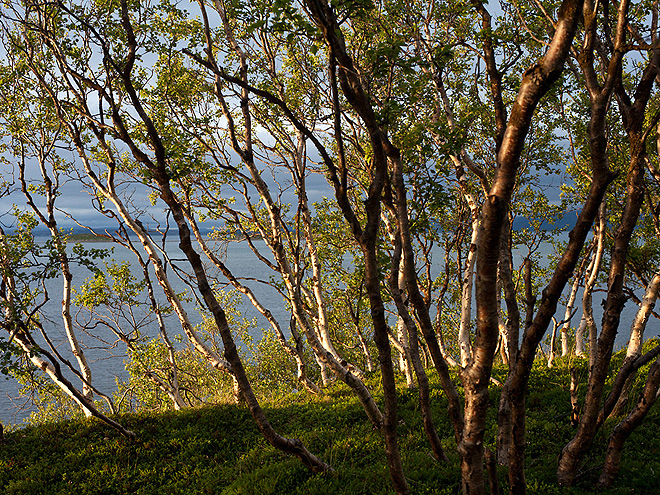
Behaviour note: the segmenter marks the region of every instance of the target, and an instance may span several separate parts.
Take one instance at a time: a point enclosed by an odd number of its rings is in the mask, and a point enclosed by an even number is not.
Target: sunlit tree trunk
[[[196,240],[205,254],[209,259],[223,274],[232,285],[233,287],[246,296],[253,306],[268,322],[273,330],[282,348],[296,361],[297,367],[297,376],[298,380],[305,389],[312,393],[320,393],[320,388],[308,378],[307,371],[307,365],[304,360],[301,340],[295,329],[295,322],[291,327],[292,335],[296,344],[295,348],[289,344],[282,330],[280,325],[269,310],[259,301],[253,291],[238,280],[228,268],[215,254],[209,247],[198,228],[197,223],[191,215],[187,214],[187,217]]]
[[[604,465],[597,486],[600,488],[606,488],[611,487],[618,473],[623,450],[624,443],[637,426],[639,426],[657,400],[659,395],[660,381],[660,361],[656,360],[650,368],[644,388],[636,405],[629,415],[618,424],[612,432],[609,438]]]
[[[503,332],[501,332],[503,340],[503,346],[505,346],[509,367],[511,369],[517,358],[519,344],[520,322],[520,310],[517,302],[516,293],[516,287],[513,278],[512,266],[513,264],[511,252],[511,223],[508,216],[502,227],[502,241],[500,249],[499,271],[498,275],[501,282],[507,313],[506,321]]]
[[[306,140],[299,130],[297,136],[298,145],[295,153],[294,164],[296,170],[299,206],[301,212],[306,244],[312,269],[312,285],[317,323],[318,334],[325,349],[338,359],[340,358],[331,341],[329,327],[327,309],[323,287],[321,265],[312,229],[312,217],[308,203],[306,183]]]
[[[471,339],[470,332],[472,319],[472,307],[474,276],[474,270],[476,261],[477,245],[479,230],[479,217],[477,211],[471,208],[471,217],[472,215],[470,245],[461,279],[461,309],[458,336],[458,343],[460,351],[460,359],[462,367],[466,367],[469,363],[472,357]]]
[[[414,380],[412,367],[410,361],[410,353],[409,349],[410,347],[408,335],[408,329],[406,324],[400,315],[397,319],[396,332],[397,339],[400,344],[402,349],[405,352],[400,352],[398,358],[398,365],[406,380],[406,386],[410,389],[415,387],[415,380]]]
[[[19,178],[22,190],[27,200],[28,204],[44,226],[48,228],[58,255],[62,277],[62,289],[61,312],[62,320],[69,347],[78,364],[82,377],[82,393],[86,398],[91,400],[93,394],[92,389],[92,375],[91,370],[74,328],[71,312],[71,300],[73,276],[70,269],[69,258],[66,251],[66,241],[59,229],[54,215],[56,198],[60,195],[59,186],[59,178],[56,171],[53,180],[48,172],[46,162],[49,150],[54,144],[44,142],[44,130],[40,130],[41,139],[37,146],[37,160],[43,181],[43,191],[45,195],[46,213],[42,212],[33,200],[32,194],[28,186],[25,175],[25,156],[21,158]],[[91,413],[88,409],[83,408],[85,415],[90,418]]]
[[[641,305],[636,314],[631,327],[629,340],[625,358],[622,367],[628,362],[634,361],[640,357],[642,349],[644,333],[649,318],[655,306],[660,288],[660,273],[656,273],[647,287]],[[628,401],[629,393],[635,378],[636,374],[632,373],[626,380],[624,384],[619,397],[610,415],[615,416],[621,415]]]
[[[579,288],[586,266],[586,256],[582,262],[578,271],[575,276],[567,303],[564,315],[563,323],[560,330],[561,340],[561,356],[566,356],[570,354],[569,337],[569,331],[571,327],[571,323],[574,313],[575,301],[576,301]]]
[[[557,475],[560,484],[571,485],[574,481],[580,462],[591,444],[597,429],[597,421],[606,378],[621,314],[626,298],[623,291],[626,262],[630,240],[638,220],[644,198],[645,142],[643,130],[645,110],[654,81],[660,68],[660,48],[656,48],[641,77],[635,93],[635,102],[631,102],[626,95],[618,94],[618,100],[627,134],[630,148],[630,163],[628,172],[626,200],[620,223],[615,236],[612,250],[606,298],[602,323],[602,328],[591,368],[585,402],[579,428],[575,436],[562,450]],[[625,13],[627,4],[620,5],[620,11]]]
[[[379,276],[377,249],[380,221],[382,192],[387,174],[387,157],[383,147],[383,134],[377,123],[376,117],[344,43],[343,36],[334,11],[324,0],[306,0],[305,4],[313,20],[318,26],[329,48],[330,79],[334,111],[335,139],[339,147],[339,175],[332,161],[325,161],[330,168],[331,179],[340,208],[362,250],[365,263],[365,286],[370,303],[374,332],[374,341],[378,350],[385,405],[383,428],[389,469],[395,490],[401,494],[408,494],[410,490],[403,471],[396,432],[398,423],[395,379]],[[350,204],[346,192],[346,165],[343,153],[343,144],[339,126],[340,112],[337,80],[350,106],[356,111],[369,131],[369,139],[373,149],[372,177],[365,203],[366,222],[363,229]]]
[[[488,385],[499,334],[497,299],[497,268],[500,257],[502,229],[507,217],[509,204],[520,164],[520,158],[526,137],[538,102],[561,72],[570,49],[581,13],[582,2],[565,0],[559,10],[555,33],[544,57],[525,73],[502,138],[497,158],[497,172],[484,205],[477,249],[478,253],[476,275],[477,328],[472,363],[461,373],[465,394],[465,425],[459,448],[464,493],[485,493],[485,482],[483,468],[483,440],[488,399]],[[522,427],[524,436],[524,414],[520,423],[513,417],[514,429]],[[509,387],[524,396],[526,383],[519,388]],[[512,489],[524,489],[524,477],[522,485],[518,487],[518,482],[512,483]]]

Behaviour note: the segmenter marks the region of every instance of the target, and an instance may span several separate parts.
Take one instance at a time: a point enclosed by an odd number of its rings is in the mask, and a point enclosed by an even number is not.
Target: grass
[[[295,394],[271,404],[263,403],[266,414],[280,433],[301,439],[311,451],[330,463],[337,472],[333,475],[316,475],[306,470],[298,460],[277,451],[264,441],[245,406],[219,405],[178,412],[124,414],[117,419],[137,434],[137,440],[128,440],[97,421],[69,421],[24,428],[7,433],[0,447],[0,493],[9,494],[298,494],[383,494],[392,492],[381,435],[371,428],[357,400],[342,385],[335,385],[322,397]],[[578,485],[570,489],[559,488],[554,481],[558,453],[575,431],[570,425],[567,367],[560,365],[551,371],[541,367],[532,376],[528,401],[528,421],[527,476],[530,494],[592,494],[612,422],[596,439],[592,452],[585,462]],[[435,376],[431,373],[434,420],[450,458],[449,464],[440,464],[433,459],[422,429],[416,392],[401,388],[399,392],[400,423],[399,430],[400,446],[408,480],[414,494],[460,494],[459,461],[444,399]],[[617,485],[603,494],[652,494],[660,484],[660,433],[657,410],[653,410],[646,421],[633,435],[628,443]],[[491,393],[491,408],[485,441],[491,447],[495,442],[495,414],[499,391],[493,386]],[[502,489],[506,491],[506,470],[499,468]]]

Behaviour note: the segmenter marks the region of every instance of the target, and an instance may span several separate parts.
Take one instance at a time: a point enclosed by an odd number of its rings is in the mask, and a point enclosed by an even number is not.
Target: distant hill
[[[561,228],[565,230],[571,230],[575,225],[577,217],[577,212],[571,211],[564,214],[562,218],[553,223],[544,223],[542,227],[546,230],[550,230],[558,228]],[[514,219],[513,226],[513,230],[518,230],[531,227],[530,226],[529,218],[518,216]]]

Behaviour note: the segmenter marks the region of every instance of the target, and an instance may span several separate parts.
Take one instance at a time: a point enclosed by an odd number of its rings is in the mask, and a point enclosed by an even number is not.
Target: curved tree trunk
[[[446,462],[448,459],[443,449],[434,424],[430,404],[430,395],[428,379],[420,358],[417,327],[404,302],[402,295],[402,286],[408,287],[411,298],[419,302],[421,294],[417,293],[418,283],[416,278],[408,220],[408,212],[402,164],[400,160],[394,160],[392,178],[396,199],[396,205],[393,209],[397,219],[398,231],[395,237],[395,245],[389,283],[391,293],[395,302],[404,331],[409,337],[408,342],[410,350],[410,363],[413,367],[419,388],[419,397],[424,429],[436,459]],[[420,308],[418,303],[418,316],[422,309],[426,319],[430,321],[427,308]],[[404,252],[402,266],[401,261],[402,251]]]
[[[176,360],[175,351],[168,334],[161,310],[155,295],[148,267],[133,245],[127,235],[125,245],[134,253],[140,265],[146,285],[151,309],[156,316],[158,323],[160,337],[167,350],[167,357],[169,365],[169,372],[166,380],[162,380],[157,377],[149,376],[154,374],[148,374],[149,378],[153,381],[168,395],[174,406],[175,410],[185,409],[189,406],[182,397],[179,382],[179,372]]]
[[[640,307],[638,310],[631,326],[630,336],[626,353],[626,357],[622,367],[629,361],[633,361],[640,357],[643,343],[643,338],[646,325],[656,303],[660,286],[660,273],[656,273],[647,287]],[[618,399],[610,414],[612,416],[618,416],[622,414],[628,400],[628,396],[636,375],[635,373],[631,373],[626,380],[622,388]]]
[[[194,271],[198,288],[208,308],[211,312],[221,336],[225,349],[224,353],[232,368],[232,373],[236,380],[242,397],[246,402],[258,427],[268,442],[278,449],[296,456],[309,468],[316,472],[325,472],[331,470],[330,466],[309,452],[300,440],[286,438],[278,434],[267,419],[257,400],[237,351],[224,311],[220,306],[208,282],[201,259],[192,246],[189,229],[182,209],[169,187],[168,180],[163,177],[164,168],[158,167],[157,172],[157,179],[162,198],[171,209],[179,230],[180,246]]]
[[[586,398],[580,425],[575,436],[563,449],[560,457],[557,478],[561,484],[570,485],[574,482],[578,467],[584,455],[590,446],[598,428],[598,419],[605,381],[619,324],[620,315],[626,300],[624,292],[624,280],[627,257],[630,240],[638,220],[644,198],[645,144],[646,135],[643,131],[646,108],[654,82],[660,70],[660,47],[655,47],[648,64],[644,70],[635,91],[635,101],[631,103],[622,86],[618,86],[617,96],[627,134],[631,158],[628,172],[626,200],[620,223],[615,236],[612,250],[607,292],[602,323],[602,328],[594,361],[590,374]],[[618,45],[624,42],[624,21],[627,14],[627,3],[623,2],[620,6],[619,15],[622,19],[619,24],[620,37],[616,40]]]
[[[573,483],[580,462],[584,454],[590,446],[597,429],[597,418],[600,408],[604,385],[621,314],[625,300],[623,293],[623,281],[627,252],[630,239],[638,218],[643,197],[642,190],[643,173],[639,159],[639,143],[630,143],[638,146],[637,153],[633,150],[631,168],[629,176],[627,201],[619,228],[614,243],[608,287],[608,295],[605,306],[602,329],[591,369],[585,403],[579,428],[575,436],[563,449],[560,459],[557,477],[560,484],[569,485]]]
[[[58,254],[62,279],[62,289],[61,312],[62,320],[69,347],[78,364],[82,378],[82,394],[91,401],[93,395],[92,388],[92,373],[75,331],[71,314],[72,274],[70,269],[69,258],[66,252],[66,243],[58,226],[54,215],[56,198],[60,195],[59,186],[59,181],[56,174],[54,183],[46,168],[46,161],[47,157],[44,150],[49,144],[41,142],[38,151],[37,159],[44,184],[44,191],[46,198],[46,214],[42,212],[34,202],[25,177],[25,161],[21,159],[19,178],[21,189],[27,200],[28,204],[44,226],[48,228]],[[88,409],[83,408],[85,415],[90,418],[91,413]]]
[[[88,418],[94,416],[117,430],[123,435],[130,438],[134,438],[135,434],[99,411],[91,401],[74,387],[63,375],[57,360],[46,351],[37,346],[29,331],[28,324],[20,319],[21,310],[17,306],[14,279],[10,274],[12,269],[7,268],[2,276],[2,281],[0,295],[4,301],[4,325],[9,334],[8,341],[16,341],[25,354],[26,358],[38,369],[45,373],[52,381],[58,387],[80,407]],[[39,322],[32,320],[32,316],[28,316],[30,325],[40,326]],[[0,227],[0,237],[5,235]],[[8,260],[0,260],[4,264]],[[43,358],[47,356],[49,361]]]
[[[360,303],[362,296],[363,281],[362,280],[356,300],[356,306],[354,309],[350,296],[347,295],[345,302],[347,306],[357,334],[363,354],[365,358],[367,367],[367,371],[371,372],[374,371],[374,367],[370,349],[361,328],[360,313]]]
[[[196,222],[191,216],[186,213],[188,219],[195,238],[204,253],[209,259],[223,274],[235,288],[246,296],[253,306],[270,324],[280,344],[287,353],[296,361],[298,373],[297,377],[302,386],[310,392],[316,394],[320,393],[319,387],[310,380],[307,375],[307,366],[304,360],[302,345],[298,345],[300,338],[295,338],[295,323],[291,328],[291,332],[296,342],[296,348],[292,347],[286,339],[280,325],[269,310],[257,299],[253,291],[239,281],[228,268],[215,254],[208,246],[200,232]]]
[[[607,418],[612,415],[612,411],[616,404],[626,383],[628,378],[636,373],[639,369],[658,357],[660,354],[660,343],[643,355],[631,360],[625,359],[615,378],[608,396],[604,404],[599,413],[597,421],[597,428],[600,428]]]
[[[485,482],[483,470],[483,439],[488,401],[488,386],[494,354],[499,336],[497,302],[497,267],[500,256],[501,235],[520,164],[520,157],[536,106],[540,99],[559,76],[571,47],[582,9],[582,2],[569,0],[562,3],[555,33],[544,57],[526,72],[502,137],[497,160],[498,169],[483,209],[481,229],[479,236],[476,280],[477,330],[472,363],[461,374],[465,392],[465,425],[459,448],[464,493],[484,493]],[[525,395],[526,384],[515,392]],[[514,430],[520,425],[514,419]]]
[[[599,210],[599,222],[595,234],[597,240],[592,269],[589,278],[585,284],[583,303],[583,319],[588,330],[589,352],[589,364],[591,369],[594,363],[598,345],[597,338],[598,330],[594,319],[592,303],[593,299],[593,289],[595,288],[602,261],[604,250],[604,241],[606,221],[606,206],[604,201]]]
[[[606,488],[611,487],[619,470],[623,449],[624,443],[637,426],[641,423],[658,398],[660,385],[660,361],[656,360],[651,367],[648,374],[645,386],[635,407],[631,413],[615,427],[610,436],[603,468],[597,484],[598,488]]]

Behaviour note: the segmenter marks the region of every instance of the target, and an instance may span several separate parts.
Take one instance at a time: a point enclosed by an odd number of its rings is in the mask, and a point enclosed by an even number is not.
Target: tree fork
[[[627,256],[631,238],[639,217],[644,198],[645,148],[645,140],[648,134],[643,132],[646,108],[657,76],[660,71],[660,48],[656,45],[635,89],[635,101],[631,101],[621,84],[617,84],[617,98],[621,111],[622,120],[627,133],[630,149],[630,162],[627,180],[626,201],[613,244],[608,282],[607,297],[604,308],[601,333],[598,342],[598,348],[590,375],[582,418],[576,435],[563,449],[560,457],[557,478],[561,484],[570,485],[574,482],[578,467],[584,455],[589,448],[598,429],[598,419],[605,380],[622,309],[625,302],[623,287]],[[617,47],[625,41],[625,18],[627,14],[627,2],[619,7],[619,29],[617,40]]]

